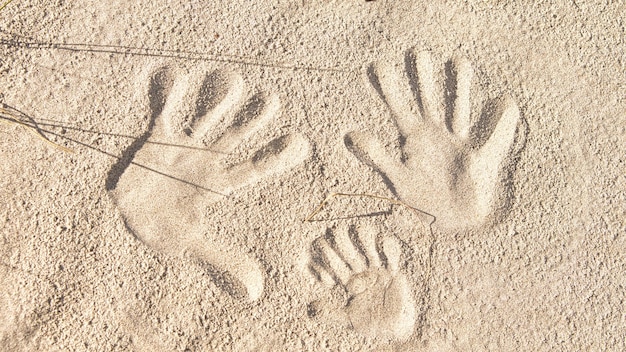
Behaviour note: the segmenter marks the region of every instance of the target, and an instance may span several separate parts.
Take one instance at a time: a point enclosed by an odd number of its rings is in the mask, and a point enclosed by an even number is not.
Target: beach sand
[[[0,87],[2,102],[0,138],[0,351],[573,351],[626,350],[626,5],[607,1],[557,0],[532,4],[509,1],[194,1],[177,3],[154,1],[12,1],[0,13]],[[326,198],[321,210],[305,221]]]

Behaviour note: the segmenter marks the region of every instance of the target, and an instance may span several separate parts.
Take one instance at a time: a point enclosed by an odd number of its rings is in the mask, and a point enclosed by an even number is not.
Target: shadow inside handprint
[[[118,164],[112,168],[107,184],[107,188],[131,231],[145,244],[166,254],[188,257],[196,261],[228,292],[236,296],[244,296],[252,301],[258,299],[263,292],[264,280],[260,265],[242,249],[230,244],[228,238],[215,238],[210,234],[205,234],[202,217],[206,204],[223,198],[238,189],[290,170],[303,162],[309,151],[308,142],[300,135],[286,135],[271,141],[246,160],[228,165],[229,157],[241,143],[269,124],[278,113],[280,106],[278,96],[259,93],[245,100],[244,81],[239,75],[217,71],[207,75],[175,74],[168,68],[161,68],[151,73],[149,82],[147,107],[150,115],[148,130],[144,136],[131,145]]]
[[[454,230],[471,228],[484,224],[496,212],[503,213],[509,192],[504,189],[506,183],[503,176],[507,167],[513,165],[516,142],[524,137],[519,109],[511,98],[503,98],[494,116],[497,120],[493,128],[485,128],[490,124],[483,120],[474,121],[475,114],[471,114],[470,92],[473,69],[467,60],[459,59],[449,66],[448,73],[454,72],[454,80],[449,77],[446,85],[435,74],[429,53],[410,52],[407,56],[405,71],[410,86],[404,86],[402,79],[388,67],[371,66],[367,72],[370,83],[392,112],[400,137],[402,156],[400,160],[390,157],[382,144],[376,137],[361,132],[353,132],[346,135],[344,141],[346,146],[357,158],[377,171],[385,178],[390,189],[407,203],[436,217],[435,227]],[[442,94],[444,85],[448,89],[446,97]]]
[[[369,226],[358,230],[354,227],[340,231],[328,231],[326,235],[315,240],[311,249],[312,258],[309,268],[319,281],[330,287],[338,285],[344,289],[347,295],[346,306],[337,309],[343,310],[350,326],[363,335],[385,340],[406,340],[413,334],[417,315],[414,298],[405,274],[400,270],[401,250],[400,242],[396,237],[379,235],[374,228]]]

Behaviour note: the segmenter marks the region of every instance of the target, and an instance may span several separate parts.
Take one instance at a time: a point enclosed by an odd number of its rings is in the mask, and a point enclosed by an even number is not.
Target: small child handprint
[[[365,335],[378,338],[394,340],[405,340],[413,334],[416,318],[415,302],[405,275],[400,268],[400,263],[402,250],[399,240],[395,237],[388,236],[382,237],[371,226],[358,230],[353,227],[342,231],[328,232],[326,236],[316,239],[312,245],[312,259],[310,267],[316,278],[328,286],[341,285],[348,296],[347,305],[342,308],[350,325],[357,331]]]

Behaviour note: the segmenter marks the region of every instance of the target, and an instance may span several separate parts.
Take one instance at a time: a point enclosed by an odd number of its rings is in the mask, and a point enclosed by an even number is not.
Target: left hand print
[[[203,75],[176,74],[169,67],[160,67],[151,73],[148,81],[148,110],[150,121],[147,132],[128,148],[121,160],[111,171],[106,186],[130,230],[146,245],[169,255],[190,257],[201,263],[226,291],[237,297],[246,297],[250,302],[259,299],[263,293],[264,276],[256,259],[249,256],[244,249],[226,246],[224,240],[204,234],[201,221],[203,209],[208,203],[216,201],[243,187],[254,185],[262,180],[284,173],[302,164],[309,154],[309,143],[303,136],[296,134],[282,136],[263,146],[247,160],[231,166],[226,163],[230,155],[239,145],[271,122],[281,110],[278,96],[258,93],[246,99],[243,79],[237,74],[218,71]],[[208,135],[221,131],[207,146]],[[230,121],[225,128],[219,128],[220,121]]]

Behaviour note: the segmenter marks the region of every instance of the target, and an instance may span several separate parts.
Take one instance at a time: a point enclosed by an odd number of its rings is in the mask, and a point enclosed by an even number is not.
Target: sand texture
[[[537,2],[485,0],[445,1],[69,1],[14,0],[0,11],[0,271],[0,351],[625,351],[626,339],[626,5],[621,1],[558,0]]]

